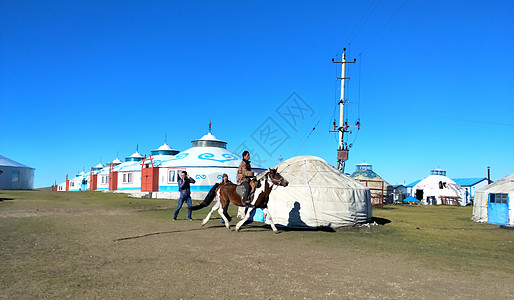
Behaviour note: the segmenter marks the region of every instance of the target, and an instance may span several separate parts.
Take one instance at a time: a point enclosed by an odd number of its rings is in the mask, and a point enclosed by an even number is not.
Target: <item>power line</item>
[[[369,42],[366,46],[360,53],[359,55],[365,52],[367,49],[371,44],[380,34],[383,30],[394,18],[406,4],[408,0],[405,0],[401,5],[396,11],[386,22],[376,34]]]

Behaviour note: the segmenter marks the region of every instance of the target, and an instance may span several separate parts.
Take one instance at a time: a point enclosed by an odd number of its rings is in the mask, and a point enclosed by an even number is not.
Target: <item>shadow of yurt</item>
[[[313,229],[348,227],[368,223],[372,220],[372,212],[370,191],[365,186],[345,175],[322,159],[314,156],[299,156],[287,160],[276,166],[277,170],[290,184],[286,187],[277,187],[270,195],[270,200],[268,204],[269,211],[274,223],[281,227]]]

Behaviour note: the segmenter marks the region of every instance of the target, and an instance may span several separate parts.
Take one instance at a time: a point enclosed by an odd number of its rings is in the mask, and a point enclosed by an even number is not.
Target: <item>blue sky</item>
[[[118,152],[121,159],[133,153],[138,145],[141,153],[146,154],[163,144],[166,133],[169,146],[179,150],[191,148],[191,141],[207,134],[210,119],[214,134],[228,143],[228,149],[238,152],[243,148],[252,149],[253,159],[267,168],[277,164],[279,156],[285,159],[298,155],[314,155],[336,164],[337,137],[330,130],[337,111],[339,68],[331,62],[332,57],[339,60],[343,47],[347,48],[347,59],[357,58],[357,63],[347,67],[348,122],[361,121],[361,130],[347,138],[353,144],[345,172],[353,172],[358,162],[372,163],[375,171],[393,185],[407,183],[423,178],[434,168],[446,169],[449,177],[485,177],[490,165],[493,181],[514,172],[514,18],[514,1],[473,1],[251,1],[4,1],[0,2],[0,98],[2,121],[0,129],[0,154],[35,168],[35,187],[49,186],[96,164],[112,161]],[[273,135],[264,135],[268,128]]]

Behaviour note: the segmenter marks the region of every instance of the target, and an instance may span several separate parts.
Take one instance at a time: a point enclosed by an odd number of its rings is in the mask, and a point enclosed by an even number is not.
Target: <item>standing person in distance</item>
[[[191,217],[192,212],[191,208],[192,204],[192,200],[190,194],[190,183],[195,183],[195,180],[188,175],[186,171],[182,171],[181,177],[178,181],[178,185],[180,193],[180,196],[177,207],[174,213],[173,222],[177,219],[178,214],[184,202],[185,201],[186,201],[188,208],[188,220],[192,222],[192,215]]]

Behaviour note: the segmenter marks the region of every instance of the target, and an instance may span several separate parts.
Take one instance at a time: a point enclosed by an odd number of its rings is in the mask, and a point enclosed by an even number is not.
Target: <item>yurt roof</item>
[[[192,143],[193,147],[215,147],[226,148],[227,143],[219,139],[210,132],[207,133],[207,134],[202,137],[202,138],[197,140],[193,140]]]
[[[117,158],[111,162],[113,163],[111,164],[121,164],[122,163],[120,159],[118,158]]]
[[[514,193],[514,173],[502,178],[497,181],[478,190],[475,193],[508,193]]]
[[[441,182],[451,183],[456,184],[455,182],[446,176],[440,175],[429,175],[414,186],[419,188],[424,187],[430,187],[435,184],[436,185],[438,185],[440,181]]]
[[[357,181],[342,173],[322,159],[314,156],[298,156],[285,161],[276,166],[278,172],[289,181],[289,186],[305,186],[329,188],[350,189],[366,189],[366,187]]]
[[[105,168],[104,167],[102,163],[97,164],[94,168],[99,169]]]
[[[137,150],[136,152],[126,158],[141,158],[142,160],[143,156],[144,155],[141,155]]]
[[[27,168],[34,169],[34,168],[29,167],[13,160],[1,155],[0,156],[0,166],[15,167],[23,168]]]
[[[173,149],[168,145],[166,144],[168,143],[164,143],[164,144],[159,147],[160,148],[154,149],[159,151],[166,150],[175,150]]]
[[[113,168],[113,171],[123,172],[134,171],[141,171],[141,161],[127,161],[129,162],[125,162]]]
[[[192,141],[193,145],[194,146],[162,162],[158,167],[203,167],[238,168],[241,162],[241,158],[225,148],[226,143],[218,139],[210,133],[206,134],[201,139]],[[265,170],[262,167],[252,162],[252,169],[259,170]],[[213,144],[202,143],[206,141],[217,142]]]
[[[158,148],[154,150],[151,150],[151,156],[157,159],[158,160],[164,160],[170,157],[179,153],[181,151],[173,149],[165,142],[163,145]]]
[[[371,170],[357,170],[350,175],[351,178],[362,177],[372,179],[376,178],[380,178],[381,180],[380,176],[373,171]]]

